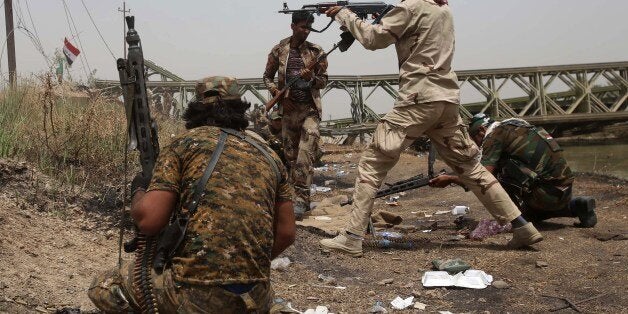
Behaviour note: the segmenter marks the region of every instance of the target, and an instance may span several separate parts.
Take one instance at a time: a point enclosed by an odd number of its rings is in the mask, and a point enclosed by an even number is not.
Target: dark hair
[[[249,102],[237,98],[232,100],[220,100],[212,104],[204,104],[199,101],[193,101],[189,103],[182,117],[185,122],[186,129],[190,129],[206,125],[226,128],[230,128],[241,131],[245,129],[249,123],[245,116],[245,112],[250,106]]]
[[[310,24],[314,22],[314,15],[308,12],[300,11],[292,14],[292,22],[293,24],[297,24],[301,22],[306,21],[307,24]]]

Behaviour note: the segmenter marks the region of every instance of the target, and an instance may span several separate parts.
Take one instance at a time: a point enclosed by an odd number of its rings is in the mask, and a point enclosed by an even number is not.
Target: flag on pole
[[[69,42],[67,38],[66,39],[65,37],[64,42],[63,52],[70,67],[76,58],[80,53],[80,51],[74,46]]]

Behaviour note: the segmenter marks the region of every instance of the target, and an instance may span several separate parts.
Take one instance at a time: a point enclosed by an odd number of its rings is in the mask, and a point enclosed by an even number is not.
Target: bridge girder
[[[460,86],[463,90],[463,99],[467,88],[485,100],[465,103],[461,106],[461,116],[468,118],[479,112],[488,113],[498,119],[513,117],[522,117],[529,119],[536,117],[557,116],[573,114],[601,114],[617,112],[624,112],[628,110],[628,62],[619,62],[586,64],[457,71]],[[344,91],[349,95],[351,102],[351,118],[325,121],[324,125],[341,127],[351,124],[360,124],[378,121],[380,117],[366,103],[376,90],[381,90],[393,99],[397,97],[398,74],[372,75],[354,76],[342,75],[330,76],[328,85],[323,91],[323,96],[335,88]],[[147,88],[162,92],[179,93],[181,104],[185,103],[194,90],[195,81],[184,81],[173,74],[151,62],[149,70],[162,75],[162,81],[147,81]],[[266,103],[268,93],[261,77],[238,79],[242,93],[249,92],[261,102]],[[96,88],[111,89],[120,85],[117,81],[95,80]]]

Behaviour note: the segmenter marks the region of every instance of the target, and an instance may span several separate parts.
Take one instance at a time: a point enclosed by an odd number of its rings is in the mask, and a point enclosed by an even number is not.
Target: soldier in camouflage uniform
[[[481,162],[487,169],[495,174],[510,196],[519,206],[525,218],[529,220],[536,221],[557,217],[578,217],[580,222],[575,225],[582,227],[593,227],[597,222],[595,211],[595,201],[592,197],[580,196],[572,197],[572,188],[574,177],[562,154],[562,150],[554,138],[541,127],[534,127],[524,120],[513,118],[497,123],[484,114],[475,115],[470,124],[470,132],[475,142],[482,147],[482,157]],[[445,175],[436,179],[443,185],[458,181],[458,177]]]
[[[270,262],[294,241],[295,229],[292,201],[294,192],[288,181],[287,173],[278,156],[253,132],[243,132],[248,123],[244,115],[250,104],[241,100],[235,79],[226,77],[211,77],[198,82],[196,100],[189,104],[183,117],[188,131],[174,138],[171,143],[162,149],[155,166],[152,179],[137,175],[132,184],[133,198],[131,213],[140,231],[147,235],[156,235],[166,226],[173,212],[186,216],[188,205],[177,210],[177,204],[189,204],[197,182],[207,168],[208,160],[217,146],[218,139],[225,127],[237,132],[227,137],[223,151],[198,203],[197,210],[190,219],[185,238],[166,269],[159,276],[153,271],[150,279],[158,310],[163,313],[268,313],[272,298],[270,283]],[[138,312],[142,292],[133,291],[133,271],[127,266],[96,277],[89,290],[89,296],[97,307],[106,313]],[[243,139],[259,138],[259,149]]]
[[[284,153],[283,144],[281,136],[282,132],[282,118],[277,110],[273,110],[269,116],[270,122],[265,126],[258,132],[260,136],[266,140],[270,147],[279,155],[286,166],[289,167],[289,163],[286,161]]]
[[[298,76],[298,81],[279,101],[279,109],[282,115],[282,138],[285,157],[289,164],[291,181],[294,185],[297,197],[294,204],[295,214],[299,217],[310,208],[310,186],[312,182],[313,168],[319,137],[319,126],[322,112],[320,90],[327,85],[327,61],[323,60],[311,70],[306,67],[316,61],[324,52],[321,47],[307,41],[313,19],[311,14],[300,12],[292,14],[292,36],[282,40],[270,52],[263,77],[267,88],[274,96],[285,86],[287,82]],[[277,85],[274,81],[275,74],[278,74]]]

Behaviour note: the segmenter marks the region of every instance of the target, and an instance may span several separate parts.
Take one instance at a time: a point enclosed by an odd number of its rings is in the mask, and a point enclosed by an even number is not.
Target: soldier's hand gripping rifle
[[[125,108],[127,121],[127,128],[129,136],[128,150],[138,149],[139,153],[139,160],[142,170],[142,174],[146,179],[152,176],[153,168],[159,153],[159,147],[156,122],[152,119],[147,96],[145,76],[143,52],[139,35],[134,28],[134,16],[126,16],[126,22],[129,29],[126,36],[126,40],[128,44],[128,56],[126,60],[121,58],[117,60],[117,65]],[[125,244],[125,252],[134,252],[137,238]]]
[[[323,13],[328,9],[335,6],[342,6],[351,10],[358,15],[359,18],[366,20],[369,16],[373,17],[373,24],[379,23],[382,17],[391,10],[394,6],[380,1],[376,2],[360,2],[338,1],[334,2],[324,2],[313,4],[306,4],[300,9],[293,10],[289,9],[285,1],[282,9],[278,13],[291,14],[298,12],[305,12],[319,15]],[[319,56],[313,63],[309,64],[306,68],[311,70],[337,48],[343,53],[351,46],[355,39],[350,32],[344,31],[341,35],[341,41],[334,45],[331,50]],[[299,77],[295,77],[288,82],[272,99],[265,104],[265,108],[267,112],[274,106],[285,93],[292,86],[298,81]],[[310,28],[311,31],[320,33],[328,29],[334,20],[332,18],[326,27],[320,30]]]
[[[318,56],[318,58],[311,63],[306,66],[306,70],[313,70],[315,66],[327,58],[327,56],[335,50],[338,49],[343,52],[349,49],[354,40],[353,36],[347,32],[341,33],[341,40],[332,47],[329,51],[322,54]],[[279,100],[300,78],[298,75],[289,80],[286,84],[280,91],[275,94],[273,98],[268,101],[265,105],[266,112],[270,111],[272,108]]]
[[[374,19],[373,24],[377,24],[385,14],[389,12],[395,6],[381,1],[363,2],[337,1],[335,2],[323,2],[303,5],[301,9],[294,9],[296,10],[289,9],[286,2],[284,2],[282,10],[278,11],[279,13],[290,14],[298,12],[307,12],[307,13],[320,15],[332,7],[337,6],[341,6],[349,9],[357,15],[361,19],[367,20],[370,17]],[[321,30],[310,28],[311,31],[319,33],[324,32],[334,22],[333,17],[330,22]]]
[[[159,147],[156,124],[151,117],[146,88],[144,61],[140,38],[134,27],[134,16],[127,16],[126,21],[128,28],[126,39],[128,45],[128,56],[126,60],[121,58],[117,60],[117,65],[125,108],[129,138],[128,150],[138,149],[139,153],[139,160],[144,178],[150,178],[159,152]],[[125,252],[135,252],[135,263],[133,271],[133,291],[142,313],[158,313],[156,298],[153,292],[150,273],[157,244],[157,237],[143,235],[136,229],[134,239],[124,244]],[[122,243],[124,227],[124,215],[122,215],[120,243]]]

